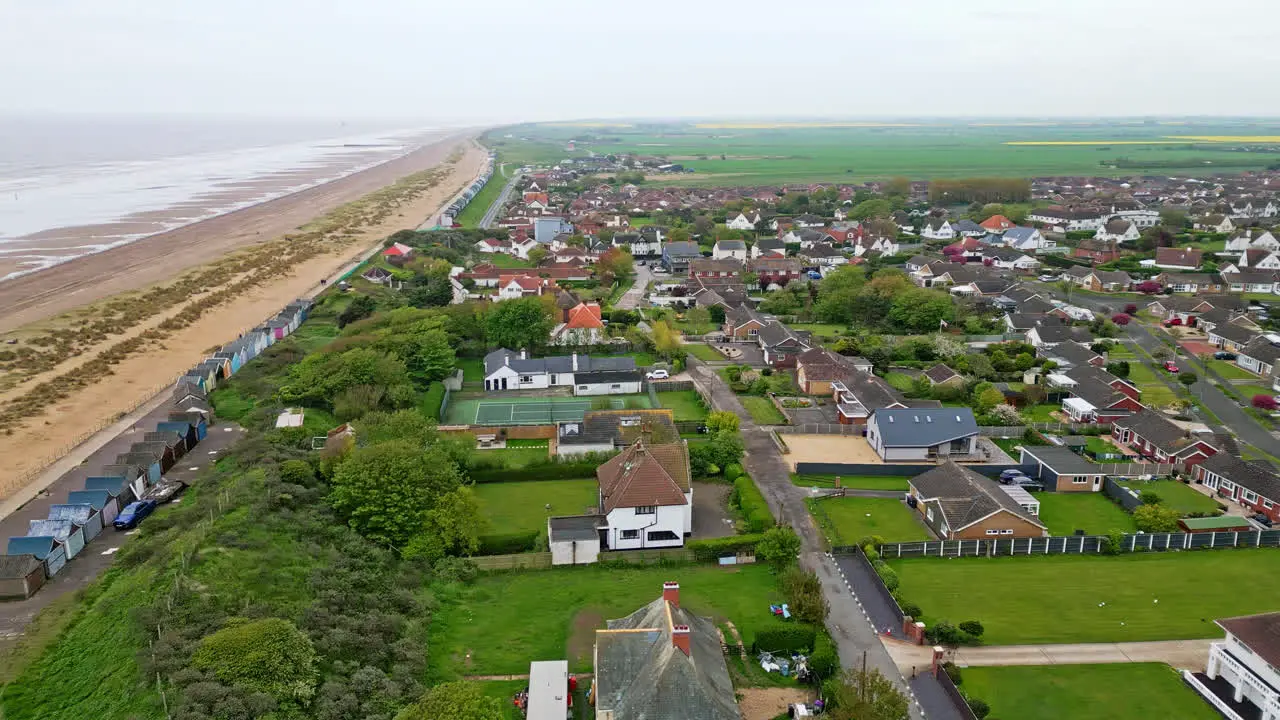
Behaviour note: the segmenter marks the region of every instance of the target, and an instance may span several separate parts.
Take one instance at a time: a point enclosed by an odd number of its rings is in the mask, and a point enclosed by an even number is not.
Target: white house
[[[504,300],[517,299],[528,296],[542,295],[550,285],[550,280],[528,275],[502,276],[499,281],[497,299]]]
[[[1263,249],[1273,251],[1280,250],[1280,243],[1270,231],[1262,230],[1256,229],[1241,229],[1235,232],[1231,238],[1227,241],[1224,248],[1224,252],[1237,252],[1242,253],[1250,249]]]
[[[1135,241],[1141,237],[1136,224],[1126,219],[1117,218],[1108,221],[1095,232],[1094,239],[1106,242],[1116,242]]]
[[[661,250],[661,243],[650,238],[641,233],[633,232],[615,234],[612,239],[612,245],[626,250],[634,257],[641,257],[659,254]]]
[[[935,461],[957,456],[966,457],[974,455],[977,451],[978,426],[971,410],[967,408],[902,408],[875,410],[867,421],[866,440],[884,461]]]
[[[740,240],[720,240],[714,244],[712,255],[712,259],[735,259],[745,262],[748,258],[748,251],[744,242]]]
[[[1235,225],[1232,223],[1230,218],[1220,214],[1212,214],[1195,221],[1194,226],[1196,230],[1218,233],[1228,233],[1235,229]]]
[[[760,219],[759,213],[754,212],[749,216],[743,212],[739,212],[735,215],[731,215],[727,218],[726,225],[727,228],[737,230],[754,230],[756,224]]]
[[[1274,720],[1280,717],[1280,644],[1275,639],[1280,636],[1280,613],[1268,613],[1217,620],[1216,624],[1226,632],[1225,639],[1211,643],[1205,675],[1184,671],[1183,678],[1225,717],[1237,720],[1245,717]],[[1215,681],[1225,681],[1225,687]]]
[[[510,242],[511,255],[512,254],[523,259],[528,259],[529,252],[539,244],[532,238],[526,238],[522,240],[518,238],[512,239]]]
[[[544,389],[552,387],[572,387],[575,395],[634,394],[641,391],[642,377],[631,357],[592,357],[575,353],[569,356],[556,356],[541,358],[529,358],[524,350],[519,353],[501,348],[486,355],[484,359],[485,378],[484,385],[486,391],[498,391]]]
[[[475,246],[478,252],[491,254],[496,253],[507,253],[511,252],[509,244],[501,240],[494,238],[487,238],[477,242]]]
[[[920,234],[922,238],[933,240],[951,240],[955,238],[956,234],[950,222],[944,218],[934,218],[925,224]]]
[[[1020,227],[1014,227],[1006,230],[1002,237],[1007,246],[1021,251],[1034,253],[1038,250],[1055,247],[1057,242],[1048,240],[1036,228]]]
[[[598,490],[598,506],[606,519],[604,533],[607,550],[615,550],[682,546],[692,530],[692,491],[688,450],[685,440],[663,444],[646,443],[642,440],[633,444],[597,468]]]

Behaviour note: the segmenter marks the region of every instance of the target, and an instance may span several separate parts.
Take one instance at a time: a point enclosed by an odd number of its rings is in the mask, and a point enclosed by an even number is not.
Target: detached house
[[[797,356],[810,348],[809,333],[793,330],[781,322],[769,321],[758,333],[756,339],[763,352],[763,360],[772,367],[794,367]]]
[[[1193,470],[1197,481],[1224,497],[1243,505],[1252,511],[1264,514],[1274,522],[1280,522],[1280,479],[1275,470],[1260,463],[1249,462],[1222,451],[1206,459]]]
[[[990,217],[979,224],[982,229],[989,233],[1000,234],[1017,226],[1005,216],[997,214]]]
[[[740,240],[721,240],[714,244],[712,258],[715,259],[732,259],[745,262],[748,258],[748,252],[745,243]]]
[[[750,217],[745,212],[739,212],[735,214],[730,213],[726,220],[726,227],[730,229],[747,231],[755,229],[756,224],[760,219],[760,215],[754,211]]]
[[[1015,249],[1034,253],[1039,250],[1055,247],[1056,242],[1045,239],[1037,228],[1014,227],[1004,231],[1003,238],[1007,246]]]
[[[1239,350],[1236,362],[1239,366],[1265,377],[1271,376],[1280,359],[1280,348],[1275,344],[1274,335],[1263,335],[1255,338]]]
[[[922,229],[920,235],[927,240],[952,240],[956,237],[956,233],[949,221],[944,218],[933,218],[926,223]]]
[[[797,373],[796,378],[797,384],[806,395],[831,395],[833,383],[844,379],[852,373],[871,373],[873,368],[870,362],[862,358],[847,357],[817,346],[802,353],[797,357],[796,365]]]
[[[598,490],[598,506],[606,518],[605,544],[607,549],[616,550],[683,546],[685,537],[691,533],[692,504],[691,477],[687,446],[683,440],[666,444],[650,444],[638,441],[597,468]]]
[[[504,275],[499,278],[497,285],[498,289],[497,300],[517,299],[528,296],[540,296],[554,287],[549,279],[528,275]]]
[[[664,268],[674,274],[682,275],[688,272],[690,261],[702,257],[700,248],[696,243],[689,241],[676,241],[663,244],[661,252],[661,262]]]
[[[1141,455],[1160,463],[1170,463],[1189,466],[1199,464],[1219,451],[1210,437],[1203,438],[1180,427],[1153,409],[1146,409],[1129,417],[1116,420],[1113,424],[1112,437],[1122,444],[1132,448]]]
[[[951,457],[969,458],[977,452],[978,427],[972,412],[969,408],[940,408],[934,409],[907,408],[875,410],[867,422],[867,441],[884,461],[929,461]]]
[[[1161,247],[1156,250],[1154,265],[1159,268],[1175,270],[1194,271],[1200,267],[1203,257],[1203,252],[1197,249]]]
[[[739,342],[755,341],[760,331],[770,322],[744,303],[726,311],[724,324],[722,329],[727,339]]]
[[[552,330],[550,344],[555,345],[593,345],[605,341],[605,328],[602,318],[600,305],[596,303],[579,303],[575,306],[566,310],[564,322],[560,323]]]
[[[757,276],[760,286],[767,289],[773,286],[784,287],[793,280],[799,279],[802,273],[800,263],[796,260],[779,257],[761,257],[748,261],[747,266],[748,270]]]
[[[1021,446],[1019,464],[1024,466],[1035,465],[1038,470],[1031,475],[1042,482],[1047,490],[1057,492],[1099,492],[1102,488],[1104,476],[1100,465],[1090,462],[1080,455],[1066,447],[1056,446]]]
[[[502,347],[484,356],[484,389],[490,392],[497,391],[534,390],[555,387],[572,387],[575,395],[635,394],[640,392],[642,381],[641,374],[636,368],[634,359],[629,357],[606,357],[594,358],[576,353],[566,356],[554,356],[542,358],[529,358],[525,351],[517,353]]]
[[[785,243],[782,240],[770,238],[764,238],[756,241],[751,249],[751,258],[772,257],[784,257],[786,253]]]
[[[1194,228],[1197,230],[1216,233],[1228,233],[1235,229],[1235,225],[1232,223],[1231,219],[1221,214],[1211,214],[1201,218],[1194,223]]]
[[[1094,236],[1095,240],[1112,243],[1135,241],[1141,236],[1137,226],[1129,220],[1116,218],[1107,222],[1097,230]]]
[[[945,540],[982,540],[1048,536],[1047,528],[1038,518],[1038,503],[1024,490],[1017,488],[1027,498],[1017,499],[1003,486],[952,461],[948,461],[908,481],[910,496],[915,499],[915,508],[938,537]]]
[[[1085,239],[1078,242],[1077,246],[1073,249],[1070,257],[1088,259],[1095,265],[1114,261],[1119,258],[1121,254],[1118,249],[1115,242],[1110,240]]]
[[[839,424],[865,426],[872,413],[885,409],[900,409],[908,407],[902,395],[884,380],[868,372],[845,373],[841,378],[830,381],[831,390],[837,409]],[[811,387],[820,387],[816,381],[811,381]]]

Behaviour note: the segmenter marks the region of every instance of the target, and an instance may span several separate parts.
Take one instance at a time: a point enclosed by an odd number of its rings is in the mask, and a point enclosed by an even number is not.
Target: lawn
[[[1060,555],[939,560],[934,558],[888,560],[900,577],[900,595],[924,608],[925,622],[979,620],[984,624],[986,644],[1117,642],[1222,637],[1212,619],[1272,611],[1280,588],[1280,554],[1271,548],[1122,554],[1118,556]]]
[[[740,396],[739,398],[755,423],[763,425],[779,425],[788,423],[785,416],[775,407],[769,398],[758,396]]]
[[[817,323],[788,323],[788,326],[795,330],[811,332],[814,336],[821,338],[824,337],[836,337],[845,334],[849,330],[848,326],[839,324]]]
[[[724,361],[726,358],[713,348],[707,345],[699,343],[688,343],[681,346],[687,353],[701,360],[709,362]]]
[[[430,628],[430,678],[432,683],[465,674],[527,673],[531,658],[568,658],[571,672],[590,671],[595,629],[604,627],[604,620],[624,617],[660,596],[664,581],[679,581],[681,606],[701,615],[732,620],[749,648],[758,630],[785,625],[769,613],[767,604],[781,600],[771,569],[764,565],[749,565],[727,568],[705,565],[674,567],[605,568],[593,566],[483,575],[469,586],[455,585],[447,592],[454,597],[443,598]]]
[[[846,488],[905,492],[908,488],[908,476],[845,475],[840,477],[842,487]],[[814,487],[831,488],[835,487],[834,475],[800,475],[793,473],[791,477],[793,484],[804,487]]]
[[[532,263],[517,257],[503,253],[493,253],[486,256],[485,261],[501,269],[512,269],[533,268]]]
[[[1094,436],[1087,439],[1085,449],[1095,458],[1105,458],[1110,455],[1124,455],[1114,444],[1103,438]]]
[[[1145,405],[1166,406],[1176,399],[1174,392],[1157,377],[1154,371],[1140,361],[1131,361],[1130,368],[1129,380],[1137,385],[1142,394],[1141,399]]]
[[[456,362],[456,366],[462,369],[464,374],[464,382],[483,382],[484,378],[484,366],[483,359],[479,358],[459,358]]]
[[[1061,406],[1057,404],[1039,404],[1026,407],[1022,411],[1022,415],[1030,422],[1046,423],[1059,422],[1056,418],[1050,416],[1050,413],[1061,409]]]
[[[910,376],[901,372],[889,372],[883,377],[892,387],[901,392],[912,392],[914,385],[914,379]]]
[[[671,391],[657,393],[658,400],[662,408],[672,409],[675,421],[680,422],[694,422],[704,420],[707,416],[708,412],[697,392],[693,390]]]
[[[1145,490],[1150,490],[1159,495],[1163,504],[1185,513],[1200,512],[1215,513],[1219,510],[1217,502],[1212,498],[1203,494],[1186,484],[1176,480],[1159,480],[1150,482],[1138,481],[1126,481],[1118,483],[1127,488],[1134,489],[1140,493]]]
[[[807,499],[810,510],[832,546],[853,545],[866,536],[876,535],[889,542],[921,541],[934,539],[915,513],[900,500],[891,498],[840,497],[821,499]]]
[[[1248,402],[1251,402],[1253,397],[1257,395],[1263,395],[1269,397],[1273,397],[1279,394],[1269,386],[1263,385],[1237,385],[1232,387],[1238,394]]]
[[[1114,530],[1133,532],[1136,528],[1133,518],[1117,504],[1102,493],[1086,492],[1069,493],[1043,492],[1035,495],[1041,503],[1039,520],[1047,526],[1052,536],[1072,536],[1076,529],[1082,529],[1091,535],[1106,534]]]
[[[1206,363],[1209,368],[1226,380],[1253,380],[1259,377],[1255,374],[1250,372],[1238,366],[1233,362],[1225,360],[1211,359]]]
[[[474,486],[474,492],[490,525],[489,531],[505,534],[545,530],[547,516],[582,514],[586,508],[597,506],[597,482],[593,479],[577,480],[552,480],[531,482],[483,483]],[[548,512],[546,505],[552,506]]]
[[[1177,671],[1162,663],[1130,663],[1120,664],[1001,667],[971,667],[962,669],[962,690],[989,703],[992,718],[1033,718],[1037,720],[1146,720],[1151,717],[1172,720],[1214,720],[1220,717],[1197,693],[1182,682]]]
[[[473,228],[478,227],[488,210],[501,194],[502,189],[509,179],[502,177],[500,173],[495,173],[472,199],[456,219],[461,226],[467,228]]]
[[[593,358],[620,357],[629,357],[633,359],[638,368],[643,368],[653,366],[657,360],[655,356],[646,352],[633,352],[617,355],[592,355]]]

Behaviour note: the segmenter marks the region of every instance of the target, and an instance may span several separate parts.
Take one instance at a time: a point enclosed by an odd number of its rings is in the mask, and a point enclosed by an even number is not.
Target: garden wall
[[[1108,536],[1065,536],[1061,537],[1020,538],[1001,540],[977,540],[888,543],[878,546],[882,558],[925,557],[988,557],[1026,555],[1037,556],[1060,554],[1095,554],[1107,552],[1112,541]],[[1246,547],[1280,547],[1280,530],[1238,532],[1232,531],[1188,533],[1149,533],[1120,535],[1119,552],[1168,551]],[[833,548],[833,552],[845,553],[854,552],[851,547]]]
[[[835,463],[798,462],[796,466],[796,473],[800,475],[861,475],[914,477],[939,466],[935,464],[905,464]],[[1006,469],[1017,469],[1028,475],[1037,472],[1036,465],[1003,464],[997,465],[976,465],[966,464],[963,466],[987,477],[996,478]]]

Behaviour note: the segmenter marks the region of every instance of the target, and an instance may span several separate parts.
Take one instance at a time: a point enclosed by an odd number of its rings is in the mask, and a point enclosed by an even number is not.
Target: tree
[[[887,217],[892,214],[892,205],[888,200],[880,199],[872,199],[860,203],[852,208],[848,216],[857,220],[866,220]]]
[[[544,259],[548,256],[549,250],[543,245],[538,245],[528,251],[527,256],[528,261],[534,265],[535,267],[541,264]]]
[[[668,321],[664,320],[653,323],[652,328],[652,334],[654,350],[669,361],[673,361],[678,357],[683,357],[684,353],[679,333],[672,328]]]
[[[685,319],[695,334],[701,335],[709,330],[711,326],[711,317],[710,312],[706,307],[696,306],[689,309],[685,314]]]
[[[1178,380],[1182,384],[1189,390],[1191,386],[1195,384],[1199,379],[1195,372],[1184,371],[1179,374]]]
[[[825,695],[831,699],[830,705],[835,706],[827,713],[831,720],[907,720],[909,716],[909,705],[907,697],[897,689],[893,682],[883,676],[876,668],[850,669],[824,685]]]
[[[422,557],[433,563],[446,556],[470,556],[479,550],[479,538],[487,530],[488,522],[472,489],[464,486],[456,488],[441,496],[434,507],[426,513],[425,523],[422,531],[409,542],[404,552],[406,558]]]
[[[1267,411],[1275,411],[1280,405],[1272,395],[1258,394],[1252,397],[1251,401],[1252,407]]]
[[[1113,323],[1120,326],[1125,326],[1129,324],[1131,320],[1131,316],[1126,313],[1117,313],[1111,318]]]
[[[793,616],[799,621],[821,625],[825,621],[829,608],[822,591],[821,582],[814,572],[795,566],[790,566],[782,574],[778,582],[783,589]]]
[[[496,303],[489,313],[486,322],[488,341],[491,347],[500,347],[514,350],[538,348],[546,344],[553,325],[553,316],[550,310],[544,306],[538,297],[526,297]]]
[[[1128,378],[1130,373],[1130,365],[1128,361],[1115,361],[1107,363],[1105,370],[1109,373],[1120,378]]]
[[[1138,530],[1148,533],[1167,532],[1177,532],[1179,528],[1178,523],[1181,513],[1177,510],[1161,504],[1147,505],[1143,504],[1133,510],[1132,514]]]
[[[285,402],[313,403],[321,406],[333,404],[346,391],[359,387],[372,388],[378,399],[378,404],[390,407],[403,406],[401,401],[407,398],[411,403],[414,393],[405,363],[393,355],[370,348],[357,347],[343,352],[322,352],[309,355],[289,369],[288,382],[278,390],[279,398]]]
[[[477,683],[463,681],[456,681],[438,685],[432,688],[417,702],[403,710],[396,716],[396,720],[438,720],[446,717],[452,720],[503,720],[506,716],[502,703],[496,698],[486,696]]]
[[[1129,303],[1124,306],[1123,312],[1131,316],[1137,314],[1139,309],[1137,305],[1133,303]]]
[[[338,328],[342,328],[351,323],[370,316],[376,311],[377,307],[376,301],[371,296],[365,295],[357,295],[345,309],[339,315],[337,319]]]
[[[910,179],[906,177],[896,176],[885,182],[883,188],[885,195],[906,197],[910,195],[912,187]]]
[[[449,305],[453,298],[453,288],[447,274],[434,274],[415,277],[414,282],[406,293],[406,299],[410,305],[417,308],[440,307]]]
[[[1152,280],[1146,280],[1139,283],[1134,288],[1139,292],[1146,295],[1150,295],[1158,293],[1162,291],[1163,287],[1159,282]]]
[[[724,324],[726,317],[726,313],[725,308],[720,304],[710,306],[709,311],[712,324],[719,326]]]
[[[1159,212],[1161,225],[1169,228],[1178,229],[1185,228],[1188,217],[1186,211],[1171,207],[1163,207]]]
[[[756,546],[756,554],[759,559],[772,565],[775,569],[780,571],[794,563],[801,547],[801,541],[792,528],[784,526],[777,526],[767,530]]]
[[[612,247],[601,254],[596,263],[597,270],[611,279],[618,279],[630,276],[634,271],[634,259],[629,252],[620,247]]]
[[[956,307],[949,294],[937,290],[914,288],[896,296],[893,301],[888,316],[889,321],[911,331],[920,332],[931,332],[939,330],[942,322],[952,322],[955,318]]]
[[[1176,242],[1176,238],[1173,232],[1168,228],[1162,225],[1156,225],[1144,231],[1136,243],[1138,249],[1145,252],[1149,252],[1160,247],[1173,247]]]
[[[701,237],[705,237],[711,234],[715,228],[715,224],[711,217],[702,215],[695,218],[693,226],[695,234]]]
[[[713,435],[722,432],[738,432],[740,428],[740,419],[735,413],[727,411],[713,411],[708,414],[705,422],[708,432]]]
[[[989,412],[995,407],[1004,402],[1004,395],[1000,390],[994,387],[988,386],[979,393],[975,395],[974,402],[975,408],[981,415]]]
[[[356,531],[377,542],[398,547],[420,532],[427,520],[427,515],[441,496],[459,486],[462,478],[456,465],[438,446],[424,449],[409,441],[399,440],[357,449],[335,470],[329,501],[335,511]]]
[[[673,228],[668,235],[670,241],[677,242],[684,242],[689,240],[691,236],[688,230],[679,227],[677,228]]]
[[[219,680],[229,685],[241,685],[267,693],[278,700],[306,703],[313,696],[317,680],[315,651],[309,638],[290,621],[279,618],[265,618],[253,621],[235,617],[229,625],[201,639],[192,657],[192,667],[211,673]]]

